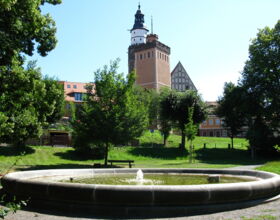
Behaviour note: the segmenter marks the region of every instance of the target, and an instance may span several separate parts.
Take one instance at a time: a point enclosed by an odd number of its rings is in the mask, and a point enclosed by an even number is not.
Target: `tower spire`
[[[138,10],[142,9],[141,8],[140,2],[139,0],[138,6]]]
[[[151,16],[151,34],[153,34],[153,16]]]

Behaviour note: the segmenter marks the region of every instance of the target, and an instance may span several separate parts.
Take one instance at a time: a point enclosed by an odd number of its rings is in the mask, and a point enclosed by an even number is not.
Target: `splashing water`
[[[136,179],[136,181],[141,183],[141,181],[142,183],[144,179],[144,175],[141,169],[140,168],[137,172]]]

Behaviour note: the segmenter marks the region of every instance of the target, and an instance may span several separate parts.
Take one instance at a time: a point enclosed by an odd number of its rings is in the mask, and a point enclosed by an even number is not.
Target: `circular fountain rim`
[[[35,200],[42,200],[50,206],[55,202],[69,205],[69,207],[73,207],[73,203],[88,207],[98,213],[104,214],[108,214],[108,210],[121,216],[129,216],[136,213],[141,217],[141,213],[154,213],[156,217],[161,216],[183,216],[191,211],[197,206],[205,209],[212,210],[219,206],[223,211],[230,204],[231,209],[243,203],[252,204],[253,201],[261,200],[262,201],[280,194],[280,176],[276,174],[262,171],[248,170],[220,169],[215,169],[157,168],[142,169],[144,173],[183,173],[216,174],[226,174],[246,176],[253,176],[262,180],[238,183],[211,184],[201,185],[173,185],[169,186],[161,185],[109,185],[65,183],[57,182],[42,182],[30,179],[31,178],[40,176],[61,175],[74,176],[75,172],[83,175],[88,172],[105,174],[116,173],[136,173],[138,169],[67,169],[24,171],[7,174],[2,180],[2,184],[5,191],[14,195],[21,196],[29,195]],[[117,211],[115,207],[119,207]]]

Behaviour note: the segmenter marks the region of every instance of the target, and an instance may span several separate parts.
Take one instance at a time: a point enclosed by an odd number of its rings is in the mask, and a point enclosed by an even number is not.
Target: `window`
[[[152,58],[154,54],[154,53],[152,50]]]
[[[209,125],[213,125],[213,119],[209,119]]]
[[[160,58],[161,60],[161,55],[162,55],[160,52]]]
[[[73,85],[73,88],[76,89],[77,89],[77,85]]]
[[[216,125],[220,125],[220,119],[216,119],[215,122]]]
[[[70,86],[68,83],[67,88],[71,88],[71,84]]]
[[[83,94],[81,93],[74,93],[75,102],[76,101],[82,101]]]
[[[141,61],[143,57],[141,53],[140,56]]]
[[[148,58],[150,58],[150,52],[148,52]]]
[[[207,120],[203,121],[203,125],[207,125],[207,121],[205,121]]]
[[[146,53],[144,53],[144,59],[146,59]]]

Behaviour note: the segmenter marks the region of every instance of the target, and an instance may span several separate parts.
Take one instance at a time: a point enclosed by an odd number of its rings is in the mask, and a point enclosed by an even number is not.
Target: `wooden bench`
[[[109,164],[110,162],[112,167],[113,163],[128,163],[129,164],[129,168],[131,168],[133,163],[134,163],[134,160],[108,160]]]

